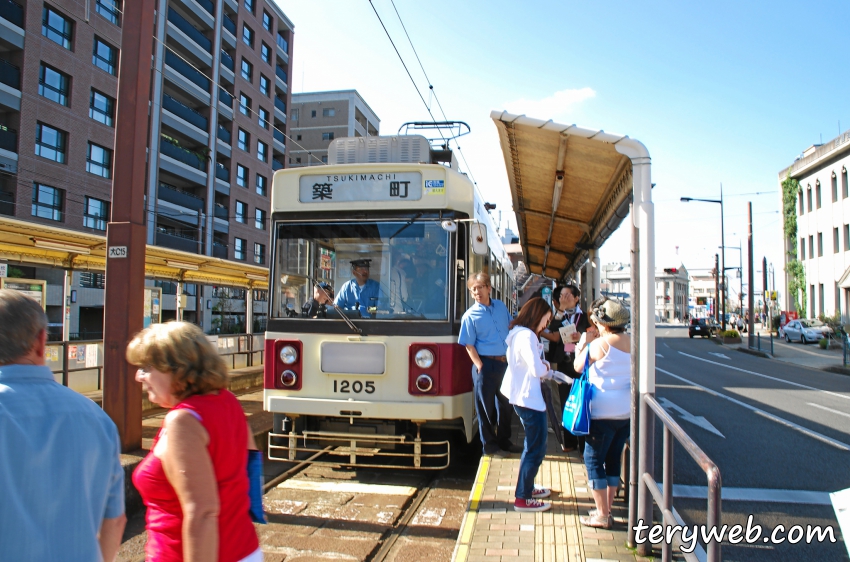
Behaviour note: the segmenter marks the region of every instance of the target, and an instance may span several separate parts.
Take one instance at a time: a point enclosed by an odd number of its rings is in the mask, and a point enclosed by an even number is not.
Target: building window
[[[808,186],[807,189],[807,206],[808,212],[812,212],[813,208],[812,191],[810,186]]]
[[[822,257],[823,255],[823,235],[822,233],[818,233],[817,237],[818,243],[818,257]]]
[[[253,66],[247,61],[243,58],[241,62],[241,74],[242,78],[250,82],[252,81]]]
[[[66,159],[67,133],[38,122],[36,130],[35,154],[48,159],[61,163],[65,163]]]
[[[847,252],[850,248],[850,224],[845,224],[844,227],[844,251]]]
[[[301,157],[296,157],[296,163],[302,163],[302,161]]]
[[[246,239],[236,238],[234,240],[234,259],[242,261],[246,261]]]
[[[247,25],[243,24],[243,30],[242,39],[245,44],[252,48],[254,43],[254,34],[253,30],[248,27]]]
[[[119,16],[120,10],[118,6],[118,0],[96,0],[96,7],[95,5],[96,12],[115,25],[119,25]]]
[[[263,28],[267,31],[272,32],[273,21],[271,16],[268,12],[264,11],[262,18],[262,22]]]
[[[834,246],[834,253],[839,253],[840,251],[840,236],[838,227],[835,227],[833,232]]]
[[[815,254],[814,249],[814,238],[812,234],[810,237],[809,235],[809,253],[810,259],[813,259]]]
[[[800,259],[804,261],[806,258],[806,253],[805,238],[801,238],[800,241]]]
[[[291,116],[291,120],[294,121],[298,121],[299,117],[299,109],[295,108],[297,109],[292,109]]]
[[[258,141],[257,152],[257,156],[260,161],[264,162],[268,162],[268,145],[262,141]]]
[[[237,200],[235,206],[235,220],[240,223],[247,224],[247,209],[246,204],[242,202]]]
[[[833,172],[831,177],[832,191],[832,201],[837,203],[838,199],[838,179],[837,175]]]
[[[63,215],[64,191],[56,188],[37,183],[34,183],[33,187],[32,210],[32,216],[60,222],[64,219]]]
[[[105,231],[107,222],[109,218],[109,203],[98,199],[86,196],[85,199],[84,222],[84,226],[96,230]]]
[[[70,51],[73,32],[73,28],[71,20],[64,17],[49,7],[43,7],[42,31],[42,35]]]
[[[333,108],[323,108],[323,117],[331,117],[335,116],[335,109]]]
[[[88,147],[86,170],[90,173],[106,178],[111,178],[111,169],[112,151],[99,145],[89,142]]]
[[[271,64],[271,50],[269,46],[263,42],[261,45],[261,59],[266,63]]]
[[[268,129],[269,127],[269,120],[268,122],[269,115],[268,111],[261,107],[258,107],[258,122],[261,127]]]
[[[91,90],[89,117],[108,126],[113,126],[114,120],[114,114],[115,100],[112,98],[96,90]]]
[[[254,246],[254,263],[262,265],[265,264],[265,244],[255,243]]]
[[[328,163],[328,157],[327,155],[323,155],[321,158],[321,161],[326,164]]]
[[[251,99],[242,93],[240,93],[240,97],[239,108],[240,111],[243,115],[250,116],[251,110]]]
[[[811,318],[815,316],[815,306],[816,300],[815,289],[815,285],[811,283],[810,288],[810,308],[809,312]]]
[[[332,132],[325,132],[327,133],[322,133],[322,140],[325,141],[329,141],[334,139],[334,133]]]
[[[256,178],[256,192],[258,195],[265,196],[267,195],[267,178],[257,173]]]
[[[819,180],[816,181],[816,186],[815,190],[816,194],[815,199],[816,197],[816,208],[819,209],[821,208],[821,185]]]
[[[238,148],[244,151],[249,151],[250,135],[245,131],[240,128],[238,131],[238,140],[237,144]]]
[[[297,134],[296,136],[296,140],[299,141],[303,140],[302,139],[302,135],[301,134]]]
[[[80,277],[79,286],[85,288],[105,289],[105,274],[89,272],[81,272]]]
[[[315,118],[316,116],[316,110],[311,110],[311,118]]]
[[[259,81],[259,87],[260,93],[267,96],[270,95],[270,80],[265,76],[261,74]]]
[[[841,178],[842,186],[842,198],[847,198],[850,194],[848,191],[848,173],[846,168],[842,168],[842,174],[841,172],[842,180]]]
[[[819,316],[823,316],[825,311],[824,304],[825,297],[824,288],[824,284],[820,283],[818,287],[819,291],[818,297],[819,303]]]
[[[117,68],[118,56],[117,49],[107,43],[96,37],[94,44],[93,56],[92,61],[94,65],[113,75],[117,75]]]
[[[68,97],[70,89],[70,80],[69,76],[53,68],[42,63],[40,67],[39,84],[38,94],[64,106],[69,106]]]
[[[248,169],[241,165],[237,164],[236,171],[236,182],[238,186],[243,187],[247,187],[248,173]]]
[[[802,190],[798,192],[799,206],[799,215],[803,215],[805,211],[804,206],[804,202]]]
[[[245,8],[253,15],[254,11],[255,4],[254,0],[245,0],[244,3]]]
[[[266,212],[259,208],[255,208],[255,228],[262,230],[266,230]]]

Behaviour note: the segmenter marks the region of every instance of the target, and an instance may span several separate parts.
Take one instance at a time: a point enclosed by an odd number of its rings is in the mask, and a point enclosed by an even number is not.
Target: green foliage
[[[781,319],[780,315],[774,315],[771,320],[771,324],[773,331],[778,331],[778,330],[780,326]]]
[[[805,273],[805,269],[802,263],[797,258],[797,196],[801,189],[798,181],[790,176],[790,169],[782,185],[784,224],[784,234],[790,242],[790,248],[786,265],[786,271],[790,276],[788,288],[789,294],[795,301],[795,307],[800,313],[800,317],[806,317],[806,307],[807,295]]]
[[[821,338],[818,343],[820,348],[823,349],[827,349],[829,341],[829,340],[825,338]]]
[[[7,270],[7,277],[12,278],[25,278],[24,272],[20,269],[15,267],[9,266]]]
[[[720,330],[719,335],[724,338],[735,338],[740,337],[740,335],[737,330],[727,330],[725,331],[721,331]]]

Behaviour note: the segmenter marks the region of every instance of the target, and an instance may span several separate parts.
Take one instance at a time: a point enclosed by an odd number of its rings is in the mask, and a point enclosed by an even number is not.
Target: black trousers
[[[511,426],[514,411],[508,400],[499,390],[507,367],[506,363],[484,357],[482,359],[483,369],[479,372],[473,364],[472,372],[480,435],[485,454],[492,454],[500,449],[510,446]]]

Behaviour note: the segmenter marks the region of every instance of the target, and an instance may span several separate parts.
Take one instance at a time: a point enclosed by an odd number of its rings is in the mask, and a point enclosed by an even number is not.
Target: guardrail
[[[718,467],[699,447],[664,409],[652,395],[645,394],[642,399],[663,424],[662,491],[650,472],[644,472],[640,479],[662,512],[662,521],[665,526],[685,526],[683,519],[673,511],[673,436],[706,474],[708,485],[707,512],[707,528],[720,528],[721,520],[721,476]],[[712,542],[706,545],[707,562],[719,562],[721,558],[721,546],[719,542]],[[671,562],[673,545],[663,540],[661,561]],[[694,552],[688,553],[680,551],[686,560],[695,562],[700,560]],[[655,462],[650,459],[650,466]]]

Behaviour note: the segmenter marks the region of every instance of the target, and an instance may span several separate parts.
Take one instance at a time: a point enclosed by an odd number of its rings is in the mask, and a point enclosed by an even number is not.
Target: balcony
[[[6,150],[10,152],[17,153],[17,130],[7,128],[4,126],[0,125],[0,149]]]
[[[276,41],[278,46],[280,46],[284,53],[288,54],[288,43],[286,39],[281,35],[277,33]]]
[[[286,115],[286,104],[284,100],[276,96],[274,98],[274,104],[276,108],[283,112],[284,116]]]
[[[1,17],[21,28],[23,28],[24,16],[23,6],[11,0],[0,0],[0,17]]]
[[[20,90],[20,69],[16,66],[0,58],[0,82],[17,90]]]
[[[205,9],[208,13],[213,14],[215,13],[214,5],[212,1],[210,0],[195,0],[199,5]]]
[[[167,19],[178,29],[209,53],[212,53],[212,41],[196,28],[187,20],[177,12],[170,8],[168,8]]]
[[[223,103],[226,106],[232,108],[234,97],[221,87],[219,90],[219,102]]]
[[[276,171],[284,168],[284,164],[283,163],[276,159],[272,159],[272,167],[274,171]]]
[[[228,30],[235,38],[236,35],[236,26],[235,22],[226,15],[223,15],[222,21],[224,29]]]
[[[215,174],[216,178],[220,179],[226,182],[230,182],[230,172],[228,168],[224,166],[219,163],[216,163],[216,170]]]
[[[275,70],[276,76],[279,78],[286,84],[288,83],[287,72],[281,67],[276,65]]]
[[[156,245],[192,253],[198,253],[198,241],[192,237],[187,235],[181,234],[175,231],[171,231],[162,227],[157,227],[156,236]]]
[[[207,131],[209,122],[207,118],[203,116],[195,110],[189,107],[168,95],[163,95],[162,107],[203,131]]]
[[[229,145],[233,144],[232,143],[232,135],[230,131],[223,127],[224,126],[219,125],[218,129],[217,138],[222,141]]]
[[[213,249],[212,253],[213,257],[223,259],[228,259],[228,251],[227,246],[228,245],[213,241]]]
[[[165,55],[165,63],[188,80],[206,92],[210,93],[211,83],[209,78],[205,75],[191,66],[170,50],[167,49]]]
[[[205,200],[195,195],[171,185],[160,182],[158,192],[158,198],[164,201],[190,209],[197,211],[203,211],[205,204]]]
[[[273,136],[274,140],[279,141],[281,144],[285,145],[285,136],[283,132],[276,127],[273,130]]]
[[[160,146],[160,153],[198,170],[206,171],[206,160],[196,153],[176,145],[164,139],[161,139]]]
[[[15,212],[15,194],[8,192],[0,191],[0,215],[14,216]]]
[[[216,203],[214,209],[214,217],[227,221],[228,220],[228,208],[223,205]]]
[[[222,50],[220,51],[221,58],[221,62],[224,66],[230,70],[235,72],[235,64],[233,59],[226,51]]]

